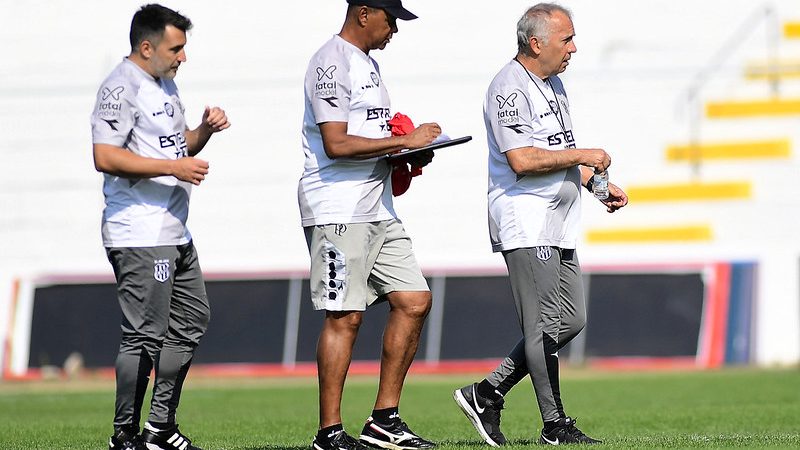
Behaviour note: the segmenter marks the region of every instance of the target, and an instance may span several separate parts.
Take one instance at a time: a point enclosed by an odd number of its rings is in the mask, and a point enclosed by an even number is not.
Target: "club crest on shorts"
[[[334,233],[339,236],[342,236],[347,230],[347,226],[344,224],[336,224],[334,229]]]
[[[169,279],[170,273],[170,263],[168,259],[164,259],[160,260],[154,260],[154,279],[162,283]]]
[[[546,261],[549,260],[552,255],[552,250],[550,246],[540,246],[535,248],[537,257],[539,259],[542,261]]]

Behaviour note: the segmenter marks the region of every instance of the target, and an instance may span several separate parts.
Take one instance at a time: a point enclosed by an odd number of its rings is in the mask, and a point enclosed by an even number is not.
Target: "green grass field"
[[[570,371],[563,373],[562,390],[567,413],[579,418],[578,426],[588,434],[606,441],[600,448],[800,448],[800,370],[742,370],[688,373],[621,373]],[[263,450],[270,449],[307,449],[317,424],[316,379],[202,379],[189,377],[178,416],[183,431],[206,450],[219,449]],[[113,384],[110,380],[0,383],[0,449],[105,449],[113,411]],[[439,443],[441,449],[487,449],[451,398],[452,391],[477,377],[463,376],[411,376],[406,385],[400,412],[414,431]],[[527,379],[508,395],[503,417],[503,429],[510,441],[509,449],[531,448],[541,426],[530,383]],[[352,434],[358,433],[373,404],[376,382],[373,377],[354,377],[347,382],[343,412],[345,427]]]

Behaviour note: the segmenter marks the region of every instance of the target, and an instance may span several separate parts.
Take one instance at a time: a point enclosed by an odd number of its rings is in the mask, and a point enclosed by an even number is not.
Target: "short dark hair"
[[[134,15],[131,24],[130,33],[129,37],[132,51],[145,40],[151,40],[155,45],[159,41],[163,34],[167,25],[171,25],[185,32],[192,28],[192,21],[176,11],[158,4],[146,4],[139,9]]]

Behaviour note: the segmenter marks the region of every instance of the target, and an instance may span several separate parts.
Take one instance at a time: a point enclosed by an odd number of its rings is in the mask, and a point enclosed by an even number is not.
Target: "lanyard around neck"
[[[515,57],[514,59],[523,69],[542,96],[545,100],[551,112],[555,117],[562,131],[566,134],[566,130],[564,124],[563,116],[558,102],[558,98],[552,85],[548,78],[545,82],[550,88],[554,95],[555,103],[556,105],[554,109],[548,98],[544,93],[527,68]]]

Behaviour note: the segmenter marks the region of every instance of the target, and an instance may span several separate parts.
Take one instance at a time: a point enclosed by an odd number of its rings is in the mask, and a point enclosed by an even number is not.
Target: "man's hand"
[[[189,182],[195,185],[199,185],[205,178],[205,176],[209,171],[209,162],[193,157],[183,157],[174,161],[172,167],[172,176],[182,181]]]
[[[607,212],[612,213],[628,204],[628,198],[624,191],[612,183],[608,183],[609,197],[606,199],[601,201],[607,208]]]
[[[406,147],[410,149],[414,149],[430,145],[441,133],[441,127],[436,123],[425,123],[414,129],[411,133],[407,135]]]
[[[213,134],[231,127],[224,110],[218,107],[212,107],[206,106],[199,126],[193,130],[186,129],[185,133],[188,151],[189,156],[195,156],[203,149],[210,139]]]
[[[611,162],[610,156],[602,149],[588,149],[581,152],[583,157],[581,164],[585,166],[593,168],[597,172],[601,172],[605,170],[610,166]]]
[[[215,133],[226,129],[230,127],[230,124],[224,110],[218,107],[212,107],[206,106],[202,117],[201,126],[205,127],[211,133]]]

